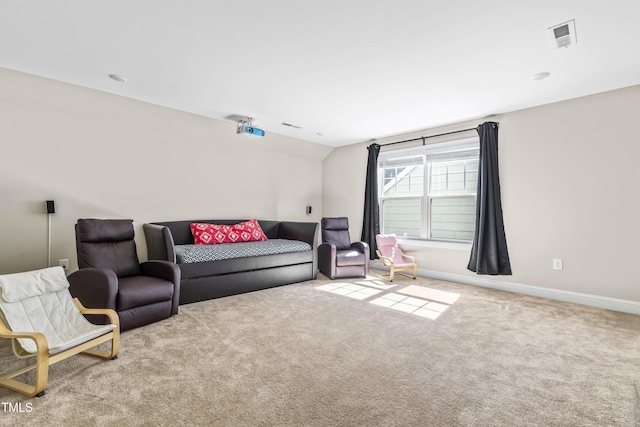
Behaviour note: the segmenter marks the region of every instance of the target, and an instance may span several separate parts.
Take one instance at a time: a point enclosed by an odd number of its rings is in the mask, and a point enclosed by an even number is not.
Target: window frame
[[[461,245],[470,245],[473,239],[454,239],[438,237],[432,237],[433,214],[431,205],[433,200],[451,198],[474,198],[474,205],[477,198],[477,187],[472,194],[465,192],[458,195],[431,195],[431,178],[433,157],[451,154],[464,151],[475,150],[479,153],[479,136],[472,137],[406,148],[384,151],[379,154],[377,171],[379,184],[378,189],[379,221],[381,228],[381,233],[384,233],[385,201],[390,200],[420,200],[421,217],[420,222],[420,236],[412,236],[398,235],[398,238],[416,241]],[[384,184],[385,162],[392,163],[402,163],[402,159],[408,158],[422,156],[424,160],[422,166],[424,170],[423,174],[422,195],[400,195],[384,196]],[[468,158],[467,154],[459,158],[461,159]],[[454,154],[450,160],[457,160]],[[467,173],[465,169],[465,181]]]

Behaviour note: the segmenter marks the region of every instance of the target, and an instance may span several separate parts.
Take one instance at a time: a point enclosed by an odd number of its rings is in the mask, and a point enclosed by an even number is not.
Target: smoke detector
[[[577,39],[575,25],[575,20],[571,20],[549,28],[548,29],[552,45],[554,49],[567,48],[572,45],[577,43]]]

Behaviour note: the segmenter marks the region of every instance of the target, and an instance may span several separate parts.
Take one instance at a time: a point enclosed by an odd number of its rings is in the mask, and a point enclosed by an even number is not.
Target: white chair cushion
[[[77,308],[68,289],[69,285],[62,267],[54,267],[45,269],[22,273],[18,273],[0,276],[0,309],[6,322],[11,330],[15,332],[40,332],[44,334],[48,342],[50,354],[58,353],[106,333],[114,329],[116,325],[95,325],[87,321]],[[34,341],[27,338],[18,338],[19,345],[28,353],[35,353],[37,349]]]
[[[69,288],[69,284],[64,273],[63,267],[52,267],[43,269],[19,273],[0,275],[0,298],[6,302],[16,302],[23,299]]]

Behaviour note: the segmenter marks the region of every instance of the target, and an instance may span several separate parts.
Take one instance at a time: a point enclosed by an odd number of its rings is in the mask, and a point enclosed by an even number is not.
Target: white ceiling
[[[0,0],[0,67],[17,70],[205,116],[223,119],[236,115],[254,116],[254,125],[265,130],[331,146],[338,146],[487,116],[624,87],[640,83],[640,0],[548,0],[528,1],[506,0],[374,0],[245,0],[241,1],[201,0],[32,0],[26,1]],[[561,50],[553,49],[547,28],[575,18],[578,44]],[[119,73],[129,80],[122,85],[107,78],[110,73]],[[534,82],[533,74],[547,71],[551,77]],[[282,121],[302,127],[298,129],[282,126]]]

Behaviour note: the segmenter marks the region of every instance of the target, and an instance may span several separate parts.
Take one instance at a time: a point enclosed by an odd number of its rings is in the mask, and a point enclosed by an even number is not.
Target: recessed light
[[[107,75],[113,80],[120,83],[125,83],[127,80],[127,78],[121,75],[117,74],[111,74]]]
[[[533,79],[534,80],[536,81],[545,79],[550,76],[550,73],[548,72],[539,72],[541,73],[534,74]]]

